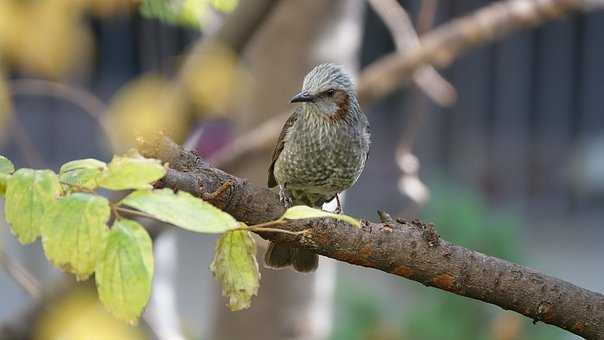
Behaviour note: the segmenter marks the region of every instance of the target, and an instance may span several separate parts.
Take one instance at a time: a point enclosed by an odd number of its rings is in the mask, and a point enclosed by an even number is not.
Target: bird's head
[[[355,89],[350,77],[339,65],[331,64],[320,64],[311,70],[306,76],[304,80],[302,91],[291,99],[292,103],[300,102],[312,109],[312,111],[326,116],[331,119],[337,119],[345,117],[352,105],[358,105],[355,98]]]

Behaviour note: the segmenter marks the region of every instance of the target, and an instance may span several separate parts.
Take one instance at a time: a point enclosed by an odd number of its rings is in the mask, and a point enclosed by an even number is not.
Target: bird
[[[286,207],[297,205],[305,205],[316,208],[322,208],[322,204],[338,198],[338,208],[337,212],[341,212],[338,194],[352,186],[362,173],[369,153],[370,135],[368,119],[361,109],[357,98],[355,86],[349,75],[342,66],[330,63],[316,65],[304,78],[302,91],[293,97],[290,103],[301,103],[284,124],[272,156],[272,161],[268,170],[268,187],[278,190],[280,198]],[[277,269],[292,266],[297,272],[313,272],[318,266],[318,255],[310,250],[292,247],[282,243],[270,243],[265,255],[265,263],[267,267]]]

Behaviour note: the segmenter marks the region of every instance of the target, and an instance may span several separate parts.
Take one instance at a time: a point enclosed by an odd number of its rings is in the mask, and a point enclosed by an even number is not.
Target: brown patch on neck
[[[348,114],[350,107],[350,103],[349,96],[346,92],[341,90],[337,90],[334,95],[334,99],[338,108],[336,112],[328,118],[332,121],[338,121],[346,118]]]

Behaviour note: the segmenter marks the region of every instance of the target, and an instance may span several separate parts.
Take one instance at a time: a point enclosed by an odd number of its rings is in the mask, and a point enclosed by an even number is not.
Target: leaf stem
[[[234,229],[231,231],[242,230],[256,232],[274,232],[297,236],[301,235],[307,232],[307,229],[300,231],[293,231],[282,229],[272,227],[275,226],[283,225],[285,221],[281,219],[280,220],[272,221],[267,222],[250,226]]]
[[[126,213],[138,216],[152,219],[156,220],[160,220],[159,219],[151,215],[141,211],[136,210],[123,207],[119,205],[113,204],[112,203],[112,207],[116,213],[119,212]]]
[[[84,187],[77,184],[70,183],[62,181],[59,181],[60,184],[68,186],[74,188],[79,191],[89,193],[95,193],[95,191]]]

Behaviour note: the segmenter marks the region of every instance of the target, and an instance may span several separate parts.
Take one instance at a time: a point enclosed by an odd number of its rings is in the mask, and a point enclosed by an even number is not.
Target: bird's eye
[[[335,91],[334,89],[330,89],[325,92],[328,96],[332,97],[331,96],[335,95]]]

